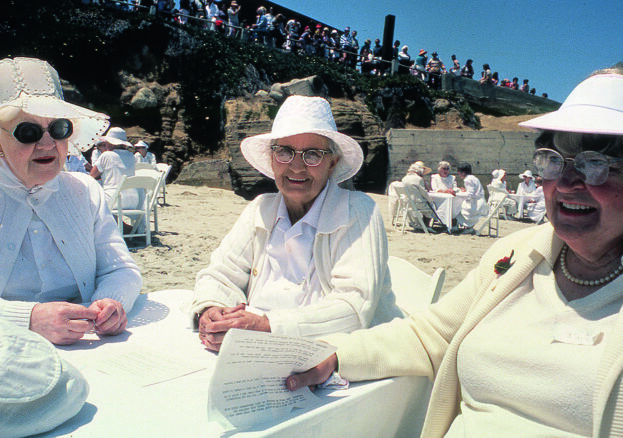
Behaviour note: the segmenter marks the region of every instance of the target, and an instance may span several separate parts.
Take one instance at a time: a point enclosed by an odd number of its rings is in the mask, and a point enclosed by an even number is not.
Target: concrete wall
[[[410,164],[420,159],[435,172],[439,161],[446,160],[453,165],[452,173],[456,175],[456,165],[462,162],[470,162],[474,173],[484,185],[491,183],[491,170],[502,168],[507,171],[509,188],[515,189],[519,182],[518,175],[527,169],[536,172],[531,160],[534,150],[534,141],[538,134],[530,132],[493,131],[421,130],[392,129],[387,134],[389,153],[388,183],[403,178]]]

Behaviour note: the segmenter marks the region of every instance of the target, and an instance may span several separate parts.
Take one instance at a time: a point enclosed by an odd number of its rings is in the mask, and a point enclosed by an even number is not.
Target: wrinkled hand
[[[234,328],[249,330],[271,332],[270,325],[268,317],[258,315],[244,310],[246,306],[243,304],[233,307],[211,307],[204,311],[199,320],[199,338],[208,350],[219,351],[225,335],[229,329]]]
[[[94,301],[88,308],[98,313],[95,322],[95,330],[97,334],[106,335],[117,335],[125,330],[127,323],[127,316],[123,307],[120,302],[109,298]]]
[[[98,313],[92,309],[88,309],[82,305],[64,302],[51,302],[47,303],[39,303],[34,306],[31,313],[29,329],[41,335],[53,343],[61,345],[69,345],[74,343],[81,339],[85,333],[94,329],[95,323]]]
[[[286,385],[290,392],[306,386],[313,390],[313,386],[323,383],[330,377],[333,372],[337,370],[338,364],[337,356],[335,353],[316,366],[303,373],[291,375],[286,380]]]

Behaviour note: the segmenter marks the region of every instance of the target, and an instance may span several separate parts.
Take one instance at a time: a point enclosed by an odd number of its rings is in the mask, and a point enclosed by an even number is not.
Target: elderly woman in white
[[[533,176],[532,171],[528,170],[519,175],[522,180],[518,186],[516,194],[520,195],[532,194],[535,192],[536,188],[535,180]]]
[[[87,175],[74,172],[61,172],[68,150],[87,150],[108,126],[107,116],[64,102],[58,73],[46,62],[31,57],[0,60],[0,260],[0,318],[36,332],[56,344],[72,344],[92,329],[101,335],[116,334],[124,330],[127,322],[126,312],[131,309],[141,287],[140,273],[120,235],[106,204],[103,192],[99,184]]]
[[[399,198],[395,188],[398,185],[407,185],[420,187],[422,191],[427,192],[429,184],[424,178],[424,176],[429,174],[432,170],[421,161],[416,161],[409,166],[407,173],[400,182],[396,181],[392,182],[388,187],[388,204],[390,215],[393,219],[395,217],[397,210]]]
[[[462,227],[471,230],[481,217],[487,215],[488,211],[488,207],[485,199],[483,187],[477,177],[472,174],[472,169],[470,163],[461,163],[457,168],[457,172],[460,178],[464,180],[464,188],[460,189],[467,194],[467,198],[463,202],[461,212],[457,218],[457,222]]]
[[[449,162],[445,161],[440,161],[438,165],[438,173],[431,176],[431,190],[434,192],[439,192],[448,193],[454,195],[458,189],[457,186],[456,177],[450,174],[451,166]]]
[[[507,172],[503,169],[497,169],[492,172],[492,180],[489,189],[489,198],[488,202],[490,206],[492,202],[498,200],[495,198],[500,198],[511,193],[507,188]],[[515,215],[518,211],[517,202],[513,199],[507,197],[502,201],[506,213],[508,216]]]
[[[209,350],[219,350],[225,333],[231,328],[242,328],[296,336],[311,337],[337,332],[347,332],[372,325],[380,298],[392,296],[387,263],[387,240],[383,223],[375,202],[363,193],[341,189],[336,184],[353,176],[362,165],[363,155],[359,144],[351,138],[338,132],[328,102],[320,97],[291,96],[284,103],[275,118],[271,132],[244,139],[241,146],[244,156],[257,170],[275,180],[279,193],[261,195],[250,203],[211,257],[211,264],[197,275],[192,312],[202,342]]]

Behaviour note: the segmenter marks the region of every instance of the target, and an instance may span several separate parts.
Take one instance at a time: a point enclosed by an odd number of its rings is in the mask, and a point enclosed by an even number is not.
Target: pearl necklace
[[[561,269],[565,277],[570,281],[576,284],[583,286],[592,286],[601,285],[610,282],[623,273],[623,257],[622,257],[620,266],[616,270],[609,274],[599,279],[595,280],[583,280],[575,277],[571,275],[568,269],[567,264],[566,258],[567,256],[568,246],[564,245],[561,251],[560,258],[560,263]]]

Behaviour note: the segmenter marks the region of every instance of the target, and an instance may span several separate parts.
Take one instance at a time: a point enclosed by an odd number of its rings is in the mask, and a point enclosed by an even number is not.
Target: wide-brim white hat
[[[141,140],[134,145],[135,148],[144,148],[148,150],[149,148],[149,146],[145,141]]]
[[[69,139],[69,151],[75,154],[79,151],[85,151],[92,147],[109,126],[108,116],[64,101],[62,89],[58,73],[52,66],[45,61],[34,58],[23,58],[19,57],[12,59],[8,58],[0,60],[0,108],[7,107],[13,107],[33,116],[52,118],[65,118],[71,120],[73,124],[73,132]]]
[[[101,136],[98,141],[102,142],[104,141],[117,146],[122,145],[126,147],[133,147],[132,143],[127,140],[127,135],[124,129],[119,127],[111,127],[108,131],[105,136]]]
[[[588,78],[575,87],[557,111],[520,123],[519,126],[542,130],[619,135],[623,135],[623,75],[613,74],[600,74]]]
[[[531,170],[527,170],[518,176],[521,177],[526,177],[533,178],[533,175]]]
[[[246,160],[256,169],[263,174],[274,180],[274,175],[271,164],[272,146],[275,140],[300,134],[309,133],[317,134],[331,139],[335,145],[340,158],[332,174],[333,179],[338,183],[346,180],[355,175],[363,163],[363,152],[358,142],[346,135],[338,132],[331,110],[329,102],[323,98],[302,96],[289,96],[279,110],[273,123],[271,132],[250,137],[243,140],[241,144],[241,150]]]

